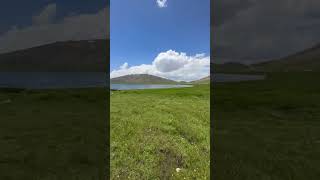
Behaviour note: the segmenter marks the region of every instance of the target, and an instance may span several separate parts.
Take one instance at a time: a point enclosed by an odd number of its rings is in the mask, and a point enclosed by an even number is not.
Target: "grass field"
[[[110,124],[111,128],[111,179],[201,179],[209,179],[210,165],[210,99],[210,94],[209,85],[198,85],[191,88],[144,90],[112,91],[110,100],[111,106],[111,120]],[[179,168],[182,170],[177,172],[175,168]]]
[[[319,179],[320,175],[320,94],[319,73],[305,72],[300,73],[277,73],[269,74],[267,80],[251,82],[229,83],[215,84],[213,89],[214,99],[213,103],[214,119],[214,125],[213,129],[214,135],[214,168],[213,176],[215,179],[242,180],[305,180],[303,179],[314,180]]]
[[[235,83],[214,83],[213,95],[214,135],[214,155],[213,178],[220,179],[254,180],[259,179],[282,180],[319,179],[320,175],[320,86],[318,82],[319,73],[305,72],[301,73],[277,73],[269,74],[267,80]],[[107,117],[108,100],[104,89],[60,90],[28,90],[0,89],[0,179],[78,179],[105,179],[107,170]],[[209,157],[210,153],[209,85],[198,85],[192,88],[148,90],[112,91],[111,97],[111,179],[209,179]],[[176,168],[180,168],[181,172],[176,172]]]
[[[106,179],[106,175],[108,166],[107,157],[108,148],[106,145],[108,137],[107,126],[107,114],[108,103],[106,89],[52,90],[28,90],[0,89],[0,179],[7,180],[19,180],[23,179],[28,180],[61,180],[87,180]]]

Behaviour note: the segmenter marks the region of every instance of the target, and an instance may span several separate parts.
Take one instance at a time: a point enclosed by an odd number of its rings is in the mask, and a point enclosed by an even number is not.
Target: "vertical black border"
[[[106,122],[107,134],[107,171],[107,178],[105,179],[110,179],[110,142],[110,117],[111,119],[110,114],[110,34],[108,38],[107,36],[107,42],[105,43],[108,43],[107,56],[106,62],[107,64],[107,92],[106,105],[107,103],[106,111],[107,115],[106,113],[107,119],[106,117],[107,124]],[[108,25],[110,29],[110,9],[109,11],[109,17],[108,15],[109,20],[109,24]]]
[[[107,179],[110,179],[110,137],[111,139],[110,134],[110,86],[109,88],[110,81],[109,83],[110,75],[110,69],[109,71],[110,65],[110,57],[108,57],[109,62],[106,63],[108,64],[107,66],[108,70],[107,75],[108,80],[107,81],[107,92],[106,105],[107,103],[106,111],[107,115],[106,113],[107,118],[106,119],[107,137],[106,136],[107,142],[106,141],[107,146]],[[110,51],[110,46],[107,51],[109,53]],[[107,43],[110,45],[110,39]],[[107,55],[109,56],[111,55]]]
[[[213,117],[214,111],[214,95],[213,88],[214,90],[213,77],[214,73],[213,68],[213,42],[214,44],[213,39],[214,35],[212,34],[214,33],[213,28],[214,13],[213,10],[213,1],[215,0],[210,0],[210,179],[215,179],[213,178],[214,174],[214,168],[213,168],[215,163],[214,162],[214,115]]]
[[[106,39],[107,47],[108,49],[106,50],[107,54],[106,63],[107,74],[106,76],[107,86],[107,90],[106,97],[107,95],[106,102],[107,100],[106,105],[107,105],[106,110],[106,125],[107,131],[106,129],[107,134],[106,141],[106,154],[107,152],[106,159],[107,163],[106,178],[107,180],[111,178],[110,173],[111,175],[110,168],[111,168],[110,163],[110,138],[111,140],[110,133],[110,90],[110,62],[111,64],[110,55],[110,32],[111,28],[110,25],[111,15],[110,10],[111,12],[111,8],[110,1],[112,0],[107,0],[107,8],[109,8],[109,10],[107,16],[107,22],[106,24],[107,28],[105,28],[109,31],[109,35],[108,33]]]

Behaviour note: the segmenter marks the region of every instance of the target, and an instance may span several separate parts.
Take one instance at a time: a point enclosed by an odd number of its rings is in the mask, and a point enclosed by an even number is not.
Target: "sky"
[[[30,1],[12,0],[1,1],[0,14],[0,53],[3,53],[32,47],[59,41],[97,39],[106,39],[109,35],[109,5],[108,0],[92,0],[88,1],[70,0],[34,0]]]
[[[214,0],[212,4],[212,10],[213,16],[211,25],[211,29],[213,38],[212,55],[212,61],[215,63],[233,62],[248,63],[257,63],[283,57],[314,46],[320,43],[320,1],[318,0],[248,0]]]
[[[201,0],[197,1],[191,0],[140,0],[136,1],[128,0],[111,0],[110,5],[110,52],[111,62],[110,66],[111,70],[110,78],[131,74],[150,74],[170,79],[181,81],[189,81],[199,79],[209,75],[210,67],[210,0]]]
[[[23,49],[59,41],[109,38],[109,33],[111,40],[111,75],[115,76],[127,73],[149,73],[177,80],[192,80],[208,74],[209,70],[208,62],[210,55],[213,63],[221,63],[230,61],[244,63],[256,63],[281,57],[309,48],[320,43],[320,0],[314,0],[303,1],[297,0],[213,0],[211,4],[206,0],[111,0],[110,4],[105,0],[92,0],[88,1],[82,0],[34,0],[30,1],[12,0],[2,0],[0,8],[0,53]],[[210,37],[210,19],[211,21],[212,53],[209,45]],[[111,15],[111,29],[109,29],[109,11]],[[212,18],[209,18],[211,5]]]

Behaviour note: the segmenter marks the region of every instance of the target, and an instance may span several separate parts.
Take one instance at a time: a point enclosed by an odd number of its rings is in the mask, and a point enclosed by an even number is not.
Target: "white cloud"
[[[287,0],[283,1],[275,0],[264,0],[266,1],[252,0],[237,1],[231,0],[223,0],[215,7],[219,12],[215,11],[217,14],[217,22],[221,22],[218,26],[210,27],[214,37],[213,49],[218,50],[215,54],[218,58],[214,59],[230,58],[239,62],[246,62],[257,63],[267,60],[281,58],[313,46],[319,43],[320,35],[320,0],[314,0],[303,1],[299,0]]]
[[[205,54],[197,54],[193,56],[187,56],[186,53],[181,53],[171,50],[167,50],[169,51],[159,53],[158,55],[151,64],[145,64],[134,66],[129,67],[128,63],[124,63],[120,68],[112,71],[110,75],[111,78],[132,74],[149,74],[170,79],[178,81],[189,81],[196,80],[209,75],[210,71],[210,56],[205,56]]]
[[[55,16],[56,6],[52,4],[45,7],[43,11],[38,15],[33,17],[33,24],[27,27],[21,28],[17,28],[17,26],[12,27],[9,31],[1,35],[0,36],[0,53],[3,53],[37,46],[45,44],[52,43],[59,41],[77,40],[106,39],[109,35],[109,7],[106,7],[95,13],[91,14],[84,14],[68,16],[59,21],[55,23],[50,22]]]
[[[49,4],[49,5],[45,7],[39,15],[33,17],[33,24],[39,25],[43,24],[47,24],[51,23],[51,21],[55,18],[56,14],[56,4]]]
[[[167,7],[167,0],[157,0],[158,7],[162,8]]]
[[[128,63],[126,61],[124,64],[120,66],[120,69],[127,69],[128,67]]]
[[[185,65],[188,64],[188,59],[189,57],[184,53],[179,53],[172,50],[168,50],[170,51],[160,53],[155,59],[153,63],[159,72],[170,72],[181,68]]]

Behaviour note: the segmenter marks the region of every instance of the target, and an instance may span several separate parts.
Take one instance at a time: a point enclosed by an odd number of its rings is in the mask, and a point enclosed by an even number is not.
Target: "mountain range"
[[[96,40],[88,40],[74,41],[58,42],[22,50],[1,54],[0,55],[0,71],[5,72],[25,72],[23,71],[45,72],[107,72],[110,57],[109,48],[110,41],[107,39],[98,39]],[[263,72],[276,72],[299,71],[320,71],[320,44],[313,47],[285,57],[261,63],[247,65],[239,63],[232,62],[221,64],[212,64],[213,70],[216,73],[230,73]],[[138,75],[128,75],[111,79],[111,83],[143,83],[168,84],[187,83],[185,82],[179,82],[155,76],[144,74]],[[190,83],[208,83],[211,77],[206,77]]]
[[[119,77],[113,78],[109,81],[113,84],[119,84],[123,83],[128,84],[177,84],[178,82],[164,78],[152,75],[146,74],[134,74],[130,75],[127,75]]]
[[[81,71],[88,72],[106,72],[108,68],[109,52],[109,40],[103,39],[96,40],[88,40],[74,41],[58,42],[54,43],[17,51],[6,53],[0,55],[0,71],[13,72],[77,72]]]
[[[192,81],[190,82],[193,84],[209,84],[210,82],[210,76],[208,76],[203,78],[202,78],[198,80]]]
[[[228,73],[251,72],[283,72],[302,71],[300,72],[307,71],[320,71],[320,44],[319,44],[307,49],[285,57],[271,60],[265,62],[247,65],[239,63],[233,62],[226,63],[222,64],[212,64],[213,69],[215,73]]]
[[[286,57],[273,60],[262,63],[256,64],[253,65],[253,68],[258,71],[275,72],[299,71],[320,71],[320,44],[317,45],[313,47],[296,53],[292,55],[286,56]]]

